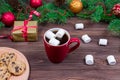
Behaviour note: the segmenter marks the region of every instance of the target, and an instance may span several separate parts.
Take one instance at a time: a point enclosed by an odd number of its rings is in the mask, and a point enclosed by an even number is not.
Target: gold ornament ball
[[[73,0],[70,4],[70,10],[74,13],[78,13],[83,9],[83,5],[81,1],[79,0]]]

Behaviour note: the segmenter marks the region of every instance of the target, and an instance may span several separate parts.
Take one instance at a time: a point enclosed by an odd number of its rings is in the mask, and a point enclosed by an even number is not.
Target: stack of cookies
[[[9,79],[12,75],[17,76],[21,75],[22,74],[23,74],[26,69],[26,66],[24,62],[17,60],[17,55],[16,57],[15,53],[11,53],[7,52],[5,53],[3,53],[0,57],[0,80],[9,80]]]

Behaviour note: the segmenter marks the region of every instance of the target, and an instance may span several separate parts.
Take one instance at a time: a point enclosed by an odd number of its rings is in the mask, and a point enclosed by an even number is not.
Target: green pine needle
[[[91,19],[96,22],[99,22],[102,18],[103,10],[102,6],[98,6],[97,5],[96,10],[91,16]]]
[[[41,17],[38,21],[42,23],[43,22],[56,23],[61,24],[62,23],[66,23],[68,18],[69,17],[73,16],[73,13],[68,9],[69,8],[65,6],[59,7],[56,6],[52,3],[45,3],[43,6],[38,8],[38,9],[36,10],[40,12],[42,16]]]
[[[120,36],[120,20],[119,19],[115,19],[113,20],[112,20],[108,27],[108,30],[112,31],[114,34],[115,32],[115,34]]]
[[[109,24],[108,29],[109,30],[120,35],[120,18],[116,17],[115,15],[109,16],[106,14],[110,14],[112,9],[115,4],[120,3],[120,0],[81,0],[83,4],[83,10],[78,14],[75,15],[80,19],[82,18],[83,19],[90,19],[95,22],[99,22],[102,21],[106,22],[110,22],[110,26]],[[65,5],[61,6],[62,7],[58,7],[53,3],[52,2],[46,3],[47,2],[43,1],[43,6],[41,6],[38,8],[36,10],[41,13],[41,17],[39,18],[35,16],[33,16],[33,20],[37,20],[40,23],[50,22],[51,23],[59,23],[57,24],[66,23],[68,19],[69,18],[74,16],[74,15],[69,9],[69,5],[72,0],[66,0]],[[0,14],[2,14],[2,13],[10,11],[16,15],[16,19],[19,20],[23,20],[28,19],[29,13],[26,13],[26,14],[23,12],[19,13],[19,17],[18,14],[18,12],[15,12],[11,6],[7,3],[9,1],[5,0],[0,0],[1,4],[0,2]],[[22,6],[26,6],[26,0],[18,0],[21,5]],[[4,27],[4,24],[0,22],[0,27],[1,29],[3,25]],[[103,4],[100,4],[101,3]]]
[[[4,4],[4,3],[0,5],[0,14],[2,14],[2,13],[10,11],[11,13],[13,10],[13,8],[8,4]]]
[[[4,27],[5,26],[1,21],[0,24],[0,29]]]

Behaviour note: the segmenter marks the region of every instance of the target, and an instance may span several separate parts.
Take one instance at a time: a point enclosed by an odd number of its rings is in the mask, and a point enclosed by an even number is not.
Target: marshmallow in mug
[[[60,41],[54,38],[51,38],[49,41],[50,44],[54,46],[58,46],[60,43]]]
[[[111,65],[115,65],[116,64],[116,60],[114,56],[113,55],[109,55],[107,58],[108,64]]]
[[[82,40],[85,42],[83,43],[88,43],[92,40],[87,34],[83,34],[85,35],[82,35]]]
[[[60,39],[64,36],[65,32],[63,29],[59,29],[57,33],[56,32],[56,37]]]
[[[99,39],[99,45],[105,45],[103,46],[107,45],[108,40],[106,39]]]
[[[53,32],[49,30],[49,31],[46,32],[45,36],[49,39],[56,37],[56,36]]]
[[[84,29],[84,24],[82,23],[79,23],[75,24],[75,29]]]
[[[85,58],[85,63],[88,65],[93,65],[94,63],[94,59],[92,55],[86,55]]]

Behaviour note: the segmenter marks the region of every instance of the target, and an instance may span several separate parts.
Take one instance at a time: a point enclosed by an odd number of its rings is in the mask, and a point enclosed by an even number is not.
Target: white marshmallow
[[[56,36],[53,32],[49,30],[49,32],[48,30],[45,34],[45,36],[49,39],[56,37]]]
[[[107,58],[108,64],[111,65],[115,65],[116,64],[116,60],[114,56],[113,55],[109,55]]]
[[[92,55],[86,55],[85,58],[85,63],[88,65],[93,65],[94,63],[94,59]]]
[[[75,29],[84,29],[84,24],[82,23],[79,23],[75,24]]]
[[[57,33],[56,32],[56,37],[60,39],[64,36],[65,32],[63,29],[59,29]]]
[[[99,39],[99,45],[105,45],[103,46],[107,45],[108,40],[106,39]]]
[[[54,46],[58,46],[60,43],[60,41],[54,38],[51,38],[49,41],[50,44]]]
[[[89,43],[92,39],[86,34],[84,35],[82,35],[82,39],[84,42],[85,43]]]

